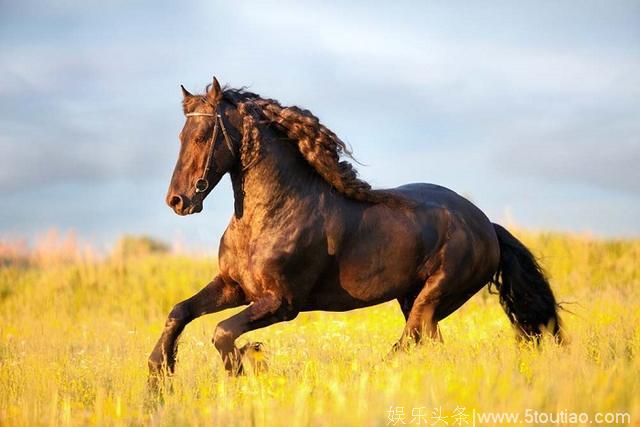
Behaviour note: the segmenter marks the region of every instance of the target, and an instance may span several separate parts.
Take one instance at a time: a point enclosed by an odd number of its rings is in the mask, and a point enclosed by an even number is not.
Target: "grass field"
[[[44,425],[246,425],[269,426],[314,425],[338,426],[415,425],[472,425],[472,413],[512,412],[542,425],[550,414],[586,413],[592,422],[598,413],[629,413],[632,425],[640,423],[640,241],[601,241],[587,237],[519,232],[518,236],[533,249],[550,276],[556,295],[572,313],[562,314],[571,343],[563,348],[547,342],[539,349],[519,347],[496,297],[485,290],[440,324],[445,344],[428,344],[386,362],[381,361],[403,329],[402,314],[394,303],[342,314],[320,313],[301,314],[296,320],[247,334],[238,340],[264,342],[268,371],[237,378],[228,378],[210,341],[216,323],[236,311],[231,310],[198,319],[188,326],[181,339],[177,372],[162,404],[154,405],[146,393],[147,357],[161,331],[166,315],[173,305],[196,291],[217,272],[215,258],[174,255],[120,256],[96,260],[86,255],[63,259],[41,256],[22,262],[6,262],[0,269],[0,425],[21,426]]]

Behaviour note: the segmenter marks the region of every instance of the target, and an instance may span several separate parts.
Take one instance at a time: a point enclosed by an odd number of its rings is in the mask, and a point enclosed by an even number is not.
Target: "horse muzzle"
[[[168,196],[167,197],[166,202],[173,210],[177,215],[184,216],[201,212],[203,208],[202,201],[197,201],[191,200],[185,196],[177,194],[173,194]]]

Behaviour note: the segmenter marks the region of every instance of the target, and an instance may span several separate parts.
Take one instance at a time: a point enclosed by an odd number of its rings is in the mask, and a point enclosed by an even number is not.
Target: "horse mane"
[[[260,124],[266,122],[272,125],[289,139],[296,142],[298,150],[310,166],[328,183],[337,191],[347,197],[358,201],[394,205],[406,205],[408,201],[402,197],[384,190],[374,190],[368,182],[358,178],[358,172],[350,162],[340,158],[345,157],[355,160],[350,149],[336,134],[321,123],[318,118],[309,111],[295,106],[283,106],[276,100],[262,98],[257,94],[240,89],[225,88],[222,97],[236,106],[243,119],[242,133],[241,159],[244,169],[259,161],[261,142]]]

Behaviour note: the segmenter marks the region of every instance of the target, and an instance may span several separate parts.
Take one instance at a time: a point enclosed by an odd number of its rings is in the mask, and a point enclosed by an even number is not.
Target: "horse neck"
[[[262,145],[261,159],[247,170],[243,170],[239,167],[230,172],[234,191],[236,217],[273,215],[279,211],[296,209],[302,199],[320,198],[323,193],[330,193],[330,187],[312,168],[304,159],[293,142],[285,139],[265,138]]]

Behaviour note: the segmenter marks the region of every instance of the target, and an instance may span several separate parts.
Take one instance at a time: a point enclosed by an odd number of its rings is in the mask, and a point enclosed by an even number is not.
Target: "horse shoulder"
[[[323,267],[324,259],[322,255],[327,253],[326,235],[323,226],[324,220],[320,213],[300,212],[293,210],[287,213],[280,212],[271,216],[269,221],[249,221],[245,222],[233,220],[222,237],[219,254],[221,270],[228,271],[232,278],[240,284],[247,295],[257,296],[265,292],[275,292],[288,299],[295,299],[296,295],[312,284],[320,273]]]

